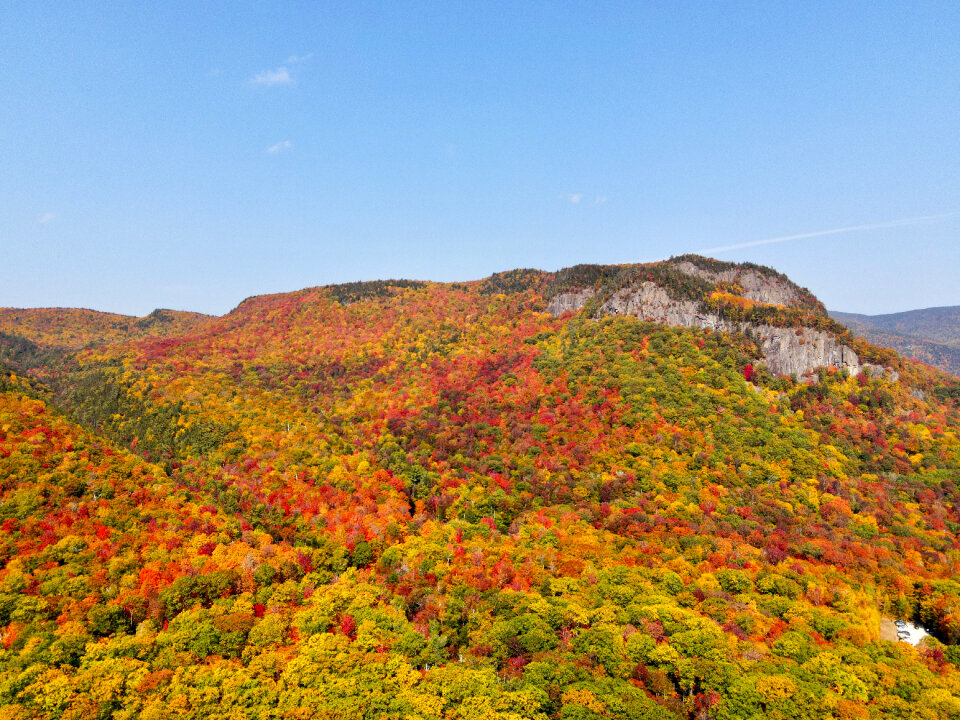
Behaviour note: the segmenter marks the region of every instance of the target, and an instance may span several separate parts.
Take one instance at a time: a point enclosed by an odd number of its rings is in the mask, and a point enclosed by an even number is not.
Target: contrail
[[[763,245],[851,232],[863,231],[913,225],[953,217],[960,215],[960,210],[941,214],[909,218],[877,223],[844,227],[793,235],[770,238],[705,249],[696,251],[696,254],[706,255],[716,253]]]

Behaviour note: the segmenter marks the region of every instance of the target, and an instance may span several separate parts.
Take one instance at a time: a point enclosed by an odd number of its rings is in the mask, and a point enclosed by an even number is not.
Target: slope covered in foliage
[[[956,583],[960,521],[960,383],[879,349],[867,349],[899,370],[899,382],[825,368],[808,382],[772,375],[756,363],[758,346],[748,337],[653,325],[630,317],[552,316],[542,311],[558,284],[622,276],[623,268],[580,269],[566,275],[522,270],[463,285],[386,281],[258,297],[185,333],[90,347],[67,356],[5,337],[7,371],[0,387],[0,548],[0,717],[277,717],[563,718],[960,717],[960,584]],[[916,619],[937,636],[918,648],[879,639],[880,614]],[[666,264],[629,269],[653,278],[675,277]],[[804,319],[823,312],[815,303],[803,302]]]
[[[0,308],[0,333],[12,334],[46,346],[76,350],[93,343],[97,344],[126,341],[148,337],[184,334],[211,317],[198,313],[158,309],[142,318],[83,309],[53,308],[24,309],[12,308]]]

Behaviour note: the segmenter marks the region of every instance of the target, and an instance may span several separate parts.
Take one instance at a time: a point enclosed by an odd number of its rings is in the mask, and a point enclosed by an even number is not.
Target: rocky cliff
[[[742,296],[753,301],[769,304],[791,305],[797,303],[800,298],[797,287],[779,275],[765,274],[756,269],[732,267],[717,271],[703,268],[690,261],[683,261],[674,265],[680,272],[706,280],[712,283],[725,283],[739,287]]]
[[[855,376],[868,366],[873,375],[883,375],[895,380],[896,373],[881,366],[864,364],[853,349],[831,332],[814,327],[784,326],[725,317],[703,300],[677,297],[655,280],[648,279],[630,282],[618,289],[572,288],[549,299],[547,310],[556,316],[571,311],[579,311],[596,298],[594,316],[615,315],[635,316],[646,321],[675,326],[706,328],[720,332],[742,332],[754,339],[762,354],[761,362],[775,375],[792,374],[799,376],[825,366],[845,368]],[[806,291],[796,286],[783,276],[763,268],[733,265],[714,261],[685,259],[671,262],[669,267],[678,272],[705,281],[716,290],[749,302],[750,307],[768,306],[773,310],[807,308],[816,316],[825,313],[819,303]]]
[[[547,305],[547,312],[555,316],[559,316],[569,311],[576,312],[580,310],[585,306],[587,302],[595,296],[595,291],[591,289],[582,289],[574,291],[561,293],[550,299]]]

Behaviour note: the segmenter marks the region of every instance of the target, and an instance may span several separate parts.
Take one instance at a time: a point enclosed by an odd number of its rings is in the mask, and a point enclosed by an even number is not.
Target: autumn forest
[[[0,310],[0,719],[403,718],[438,720],[853,718],[960,718],[960,379],[852,336],[812,295],[773,270],[688,256],[650,265],[580,266],[552,273],[520,269],[466,284],[380,280],[248,298],[223,317],[162,310],[141,318],[65,309]],[[777,374],[772,352],[804,353],[818,337],[858,361]],[[880,637],[882,618],[916,622],[932,635],[916,646]],[[652,307],[669,318],[683,310],[690,322],[651,322]]]

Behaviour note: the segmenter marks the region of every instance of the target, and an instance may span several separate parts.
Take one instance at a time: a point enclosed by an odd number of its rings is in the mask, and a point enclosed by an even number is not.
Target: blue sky
[[[514,267],[554,269],[581,262],[637,263],[705,249],[721,259],[769,264],[813,291],[832,309],[872,313],[960,303],[960,2],[497,3],[0,2],[0,306],[77,306],[141,315],[159,306],[223,314],[249,295],[362,279],[401,277],[447,281],[473,279]]]

